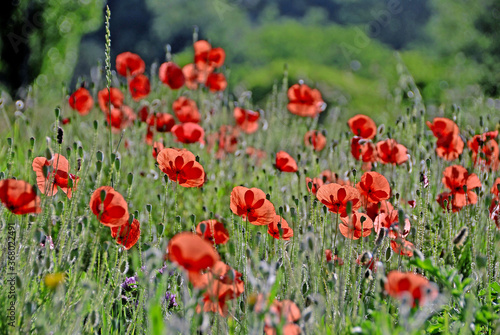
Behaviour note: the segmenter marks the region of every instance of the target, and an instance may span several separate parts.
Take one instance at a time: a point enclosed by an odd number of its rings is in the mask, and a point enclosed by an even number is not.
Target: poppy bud
[[[196,215],[194,214],[193,213],[190,217],[193,224],[194,224],[194,223],[196,220]]]
[[[64,207],[64,203],[61,201],[59,201],[56,206],[56,214],[59,215],[63,212]]]
[[[417,197],[420,197],[420,190],[418,189],[417,188],[416,193]]]
[[[364,274],[365,279],[369,281],[373,280],[372,271],[370,269],[366,269],[365,273]]]
[[[204,235],[207,227],[205,223],[201,222],[203,223],[200,223],[199,228],[201,232],[201,235]]]
[[[30,144],[33,149],[35,144],[35,139],[36,138],[32,137],[30,139]]]
[[[45,165],[42,168],[42,172],[44,177],[47,179],[49,174],[49,166]]]
[[[129,215],[128,224],[131,225],[134,219],[134,215],[132,214]]]
[[[66,151],[68,158],[71,156],[71,150],[72,152],[71,147],[67,147],[66,150]]]
[[[150,213],[151,213],[152,209],[152,205],[151,204],[147,204],[146,207],[147,212]]]
[[[98,120],[94,120],[93,124],[94,130],[97,130],[99,125],[99,124]]]
[[[115,161],[116,157],[116,154],[115,153],[111,153],[110,158],[111,156],[111,161]]]
[[[356,177],[357,170],[353,168],[352,171],[351,170],[353,176]]]
[[[269,193],[267,194],[266,195],[266,199],[269,200],[270,200],[271,197]]]
[[[77,171],[80,171],[81,170],[82,160],[83,159],[79,158],[77,160]]]
[[[467,185],[463,185],[463,189],[466,194],[467,192]]]
[[[59,127],[58,126],[57,135],[57,140],[58,144],[62,144],[63,140],[63,129]]]
[[[115,159],[114,163],[115,167],[116,170],[119,171],[120,171],[121,166],[121,162],[120,159]]]
[[[55,115],[56,119],[59,119],[60,115],[60,108],[58,107],[56,108],[55,109]]]
[[[97,161],[96,164],[96,168],[98,172],[100,172],[102,168],[102,161]]]
[[[68,188],[72,188],[73,186],[73,179],[69,178],[68,179]]]
[[[430,168],[431,163],[431,159],[429,158],[427,159],[426,160],[426,164],[427,168]]]
[[[375,242],[376,246],[380,246],[382,242],[385,237],[387,232],[386,228],[382,227],[379,231],[377,238]]]
[[[100,199],[102,204],[103,203],[106,197],[106,192],[105,190],[101,190],[100,195]]]
[[[280,206],[278,211],[280,216],[282,216],[283,212],[283,208],[284,207]]]
[[[181,217],[180,216],[176,216],[175,221],[176,219],[177,223],[181,223]]]
[[[127,176],[127,181],[129,186],[131,186],[133,182],[134,176],[134,175],[131,171]]]
[[[104,157],[103,154],[103,152],[101,151],[97,151],[96,154],[96,158],[98,161],[102,161]]]

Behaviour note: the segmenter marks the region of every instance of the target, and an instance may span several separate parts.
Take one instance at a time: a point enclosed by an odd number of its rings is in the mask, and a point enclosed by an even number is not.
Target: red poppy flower
[[[355,212],[349,217],[341,217],[341,222],[339,225],[340,233],[347,238],[357,240],[362,236],[363,237],[369,236],[373,227],[373,222],[366,214]]]
[[[193,143],[199,142],[204,145],[204,131],[202,127],[195,123],[189,122],[187,123],[183,123],[179,125],[175,125],[171,130],[172,134],[176,136],[176,141],[188,144]]]
[[[205,173],[201,164],[197,162],[195,156],[189,151],[185,149],[166,148],[166,149],[161,150],[157,157],[157,162],[159,163],[159,167],[169,178],[172,182],[177,182],[184,187],[201,187],[204,183]]]
[[[279,215],[276,214],[275,217],[274,221],[268,225],[268,233],[276,239],[280,239],[280,237],[284,240],[290,240],[291,237],[293,237],[293,230],[288,224],[286,220]],[[280,228],[278,227],[279,223],[281,226],[281,231],[280,233]]]
[[[183,72],[180,67],[176,64],[172,62],[165,62],[160,66],[159,71],[159,79],[166,85],[175,90],[180,88],[184,85],[185,81]]]
[[[164,149],[164,147],[163,142],[155,142],[153,143],[153,147],[152,154],[155,159],[156,159],[160,151]]]
[[[150,115],[147,120],[147,124],[151,127],[155,126],[156,127],[156,131],[161,132],[170,132],[175,125],[175,120],[173,116],[171,114],[167,113],[156,113]]]
[[[306,133],[304,137],[304,142],[306,146],[311,147],[316,151],[320,151],[324,149],[326,145],[327,141],[325,136],[320,132],[316,130],[311,130],[307,132]]]
[[[435,118],[432,123],[428,121],[426,123],[433,133],[436,138],[438,139],[437,144],[436,152],[438,156],[443,158],[447,160],[453,160],[457,159],[459,155],[463,152],[464,143],[459,135],[459,129],[457,125],[451,120],[446,118]]]
[[[245,109],[239,107],[235,107],[234,112],[234,117],[238,126],[240,127],[242,131],[248,134],[252,134],[258,130],[258,121],[260,117],[260,113],[258,111],[254,111]]]
[[[123,105],[119,108],[112,108],[111,113],[106,113],[108,123],[111,125],[113,132],[117,133],[126,128],[132,124],[136,117],[134,112],[130,106]]]
[[[116,239],[117,243],[123,245],[127,251],[136,244],[140,237],[140,224],[138,220],[134,218],[132,223],[130,225],[128,222],[118,227],[111,227],[111,233],[112,237]]]
[[[238,138],[240,133],[238,129],[231,126],[222,125],[217,133],[210,134],[207,138],[207,151],[211,151],[213,147],[217,144],[218,146],[215,156],[216,159],[221,159],[228,153],[233,153],[237,150],[238,144]]]
[[[150,91],[150,82],[148,78],[144,75],[140,74],[131,79],[129,83],[129,90],[133,99],[137,101],[149,95]]]
[[[207,77],[205,84],[206,87],[212,92],[223,91],[225,90],[227,86],[227,82],[225,77],[224,74],[220,73],[209,73]]]
[[[204,71],[199,71],[193,63],[191,63],[186,65],[181,69],[185,78],[185,84],[189,89],[193,90],[197,89],[199,84],[201,83],[205,83],[208,75],[208,72]]]
[[[128,223],[129,215],[127,203],[121,194],[109,186],[102,186],[95,190],[91,197],[89,205],[93,213],[97,216],[99,221],[104,225],[112,228],[121,226]],[[101,201],[102,194],[104,194],[104,201]]]
[[[175,263],[186,270],[190,273],[199,273],[203,270],[213,267],[220,258],[219,255],[211,243],[197,235],[189,232],[182,232],[175,235],[169,242],[167,248],[167,254],[169,261]]]
[[[393,239],[400,237],[404,238],[410,233],[411,225],[409,219],[405,218],[404,222],[404,227],[399,227],[399,216],[398,211],[394,210],[388,213],[382,213],[377,216],[374,222],[374,229],[376,233],[380,233],[379,232],[381,228],[386,228],[389,232],[388,236]]]
[[[364,139],[373,139],[377,132],[377,128],[375,122],[369,117],[365,115],[358,114],[348,120],[348,124],[350,128],[354,135],[360,137]]]
[[[387,201],[383,200],[383,201],[376,203],[368,202],[365,206],[366,214],[373,220],[375,220],[377,216],[378,215],[382,213],[390,213],[395,210],[394,209],[393,205]]]
[[[199,123],[201,117],[199,112],[195,101],[184,96],[182,96],[173,102],[172,108],[176,116],[181,123],[193,122],[194,123]]]
[[[312,179],[308,177],[306,177],[306,184],[308,192],[312,193],[316,195],[319,188],[325,184],[321,178],[314,178]]]
[[[352,213],[361,207],[360,195],[357,189],[351,186],[342,186],[336,183],[332,183],[321,186],[318,190],[316,194],[317,199],[327,207],[329,211],[340,214],[342,216],[346,216],[351,213],[347,213],[347,207],[348,203],[351,203]]]
[[[71,198],[73,189],[74,191],[80,178],[68,172],[70,170],[68,161],[63,155],[55,154],[49,161],[44,157],[37,157],[33,160],[32,167],[37,176],[37,184],[39,189],[42,194],[46,194],[48,196],[52,196],[56,194],[58,190],[57,187],[59,186],[63,192],[67,194],[68,198]],[[69,180],[71,180],[73,186],[69,188]],[[54,183],[51,185],[47,184],[50,180]],[[44,174],[44,165],[45,167],[46,171]]]
[[[418,301],[419,306],[423,306],[426,302],[433,301],[438,295],[438,291],[430,284],[429,280],[421,275],[410,272],[405,273],[397,271],[391,271],[387,276],[387,280],[385,284],[385,291],[391,296],[400,299],[407,295],[413,297],[413,308],[417,305]]]
[[[490,219],[494,221],[498,229],[500,230],[500,203],[498,200],[494,199],[493,200],[490,206],[489,212],[490,216],[489,214]]]
[[[137,112],[140,121],[142,122],[146,122],[148,120],[149,116],[149,109],[147,105],[145,105],[141,107],[138,113]]]
[[[475,166],[478,165],[489,167],[494,170],[497,170],[499,166],[499,148],[498,143],[494,140],[498,135],[498,131],[490,131],[480,135],[476,135],[468,142],[468,146],[473,152],[472,158]]]
[[[500,177],[496,179],[491,189],[490,188],[490,193],[494,195],[498,198],[500,194],[499,188],[500,182]]]
[[[285,335],[300,334],[300,329],[294,322],[300,320],[301,316],[301,312],[297,305],[290,300],[284,300],[282,301],[274,300],[269,309],[268,313],[265,317],[264,331],[266,335],[276,335],[276,327],[285,322],[285,326],[283,326],[281,333]]]
[[[124,52],[116,56],[116,67],[117,73],[124,77],[135,76],[139,75],[144,73],[145,69],[145,63],[140,56],[134,53],[128,52]]]
[[[98,102],[100,107],[103,112],[107,112],[109,110],[108,105],[110,103],[112,107],[116,108],[120,108],[121,107],[123,103],[124,97],[123,93],[117,88],[111,87],[109,92],[107,88],[105,88],[98,92]],[[111,97],[110,99],[110,94],[108,94],[111,93]]]
[[[225,59],[225,51],[221,48],[213,48],[206,40],[200,40],[195,42],[193,46],[195,52],[194,59],[196,67],[200,70],[205,70],[212,71],[213,69],[221,67],[224,63]]]
[[[232,189],[231,196],[230,207],[233,213],[241,217],[245,220],[248,219],[248,222],[255,225],[268,225],[274,222],[276,214],[273,204],[267,199],[265,193],[261,190],[257,188],[253,188],[249,189],[241,186],[238,186]]]
[[[356,160],[361,160],[366,163],[371,163],[376,162],[378,158],[377,155],[377,147],[370,141],[368,141],[360,137],[355,136],[351,140],[351,153]]]
[[[389,164],[398,165],[402,164],[408,160],[407,152],[407,148],[403,145],[392,139],[386,139],[388,140],[378,142],[376,145],[377,151],[377,155],[380,162],[384,164]]]
[[[395,240],[391,240],[390,245],[392,249],[396,254],[405,256],[409,257],[413,257],[413,253],[414,247],[413,243],[410,242],[404,239],[399,238]]]
[[[196,232],[198,235],[211,242],[215,244],[226,244],[229,240],[229,234],[227,230],[222,223],[216,220],[206,220],[201,222],[197,225]],[[201,226],[204,225],[204,232],[202,232]]]
[[[443,172],[443,177],[442,182],[447,188],[451,190],[450,194],[452,197],[452,206],[460,208],[470,204],[477,204],[477,196],[473,189],[482,187],[480,180],[475,173],[470,174],[463,166],[455,165],[446,168]]]
[[[94,106],[94,101],[89,91],[85,88],[81,87],[72,94],[69,99],[69,104],[72,109],[77,111],[81,115],[87,115]]]
[[[389,183],[385,177],[379,173],[375,172],[367,172],[362,175],[360,182],[356,186],[361,196],[364,200],[364,203],[370,202],[377,203],[383,200],[389,199],[391,191]]]
[[[41,213],[40,203],[40,199],[36,194],[36,190],[30,184],[22,180],[8,179],[0,180],[0,200],[6,208],[14,214],[19,215],[34,213]]]
[[[296,84],[289,88],[287,93],[289,100],[287,107],[289,111],[293,114],[298,115],[304,117],[316,117],[320,113],[326,109],[326,105],[322,98],[320,91],[316,89],[311,89],[308,85],[304,84]]]
[[[61,120],[62,124],[65,125],[70,123],[71,121],[71,119],[69,118],[65,118]]]
[[[333,255],[333,254],[332,250],[328,249],[326,249],[325,252],[326,261],[328,262],[332,262],[332,260],[334,264],[337,265],[341,266],[344,265],[344,261],[337,255]]]
[[[276,155],[276,160],[275,167],[279,170],[283,172],[296,172],[298,171],[298,167],[296,162],[287,152],[283,151],[279,151]]]
[[[213,279],[208,278],[207,283],[211,283],[208,288],[203,297],[204,304],[203,311],[206,312],[211,312],[218,313],[223,316],[227,316],[227,308],[226,304],[228,300],[232,300],[238,298],[244,291],[244,283],[241,278],[242,274],[219,260],[213,267],[208,275],[208,276],[212,275]],[[198,314],[201,310],[201,308],[197,308]]]

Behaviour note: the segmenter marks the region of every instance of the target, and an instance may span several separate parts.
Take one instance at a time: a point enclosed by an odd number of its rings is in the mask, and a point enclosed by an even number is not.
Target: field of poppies
[[[0,246],[0,333],[27,334],[465,334],[497,334],[500,330],[500,232],[499,117],[482,101],[466,106],[444,106],[429,114],[410,74],[401,72],[400,90],[406,99],[398,99],[398,118],[378,120],[376,115],[348,114],[326,103],[313,82],[288,82],[286,69],[282,78],[269,78],[276,83],[264,106],[253,105],[250,91],[235,94],[227,84],[226,51],[202,39],[193,43],[193,62],[179,67],[170,51],[158,68],[145,63],[138,54],[127,52],[110,57],[108,36],[107,60],[100,74],[65,92],[54,112],[35,119],[36,107],[24,101],[0,104],[5,124],[0,157]]]

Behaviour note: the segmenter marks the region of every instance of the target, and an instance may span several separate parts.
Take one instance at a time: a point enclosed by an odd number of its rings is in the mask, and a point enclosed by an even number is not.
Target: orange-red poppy
[[[257,188],[253,188],[249,189],[242,186],[238,186],[233,188],[230,199],[230,207],[233,213],[241,217],[254,225],[268,225],[274,222],[276,213],[273,205],[266,197],[265,193],[261,190]]]
[[[269,311],[265,317],[264,332],[267,335],[277,335],[276,327],[284,322],[285,324],[281,330],[281,334],[287,335],[300,334],[301,332],[299,327],[294,322],[300,320],[301,316],[301,312],[297,305],[290,300],[284,300],[282,301],[274,300],[269,309]]]
[[[205,176],[204,170],[201,164],[195,160],[196,158],[193,153],[185,149],[167,148],[161,150],[157,157],[157,161],[161,170],[166,174],[171,181],[177,182],[184,187],[199,187],[203,185]]]
[[[327,207],[329,211],[340,214],[342,216],[346,216],[351,213],[347,213],[347,207],[349,202],[351,205],[351,212],[355,211],[361,207],[360,194],[356,188],[348,185],[342,186],[336,183],[332,183],[321,186],[316,193],[317,199]]]
[[[344,265],[344,261],[339,257],[338,256],[333,254],[332,250],[328,249],[326,249],[325,252],[326,261],[328,262],[332,262],[335,264],[333,265],[337,265],[341,266]]]
[[[208,75],[208,71],[201,71],[197,69],[195,63],[191,63],[186,65],[181,69],[185,78],[185,84],[189,89],[193,90],[197,89],[199,84],[201,83],[202,84],[206,82],[206,79]]]
[[[373,227],[373,222],[367,215],[363,213],[355,212],[351,216],[341,217],[341,222],[339,225],[339,229],[342,235],[350,239],[356,240],[361,237],[365,237],[370,235]]]
[[[379,173],[375,172],[365,172],[362,176],[360,181],[356,186],[365,204],[369,202],[376,203],[380,202],[380,201],[389,199],[391,191],[389,183],[385,177]]]
[[[287,93],[289,101],[287,108],[291,113],[299,116],[306,117],[315,117],[325,109],[326,105],[322,98],[320,91],[316,89],[311,89],[308,85],[304,84],[295,84],[290,87]]]
[[[164,149],[165,148],[163,143],[161,140],[160,142],[156,141],[153,143],[153,147],[152,154],[155,159],[156,159],[160,151]]]
[[[129,90],[133,99],[137,101],[149,95],[150,91],[150,81],[145,75],[141,74],[136,76],[129,81]]]
[[[99,221],[104,225],[112,228],[121,226],[128,223],[129,215],[128,206],[122,195],[110,186],[102,186],[95,190],[91,197],[89,205],[93,213],[97,216]],[[104,197],[104,201],[100,200]]]
[[[175,120],[173,116],[171,114],[167,113],[155,113],[148,116],[147,122],[148,126],[157,128],[156,129],[156,131],[161,132],[170,132],[175,125]]]
[[[206,87],[212,92],[224,91],[226,89],[227,85],[227,81],[223,73],[209,73],[207,77],[205,84]]]
[[[394,208],[391,203],[385,200],[382,201],[377,203],[368,202],[365,206],[365,210],[367,215],[373,220],[375,220],[377,216],[378,215],[382,213],[391,213],[394,209]]]
[[[390,245],[392,249],[396,254],[405,256],[409,257],[413,257],[413,253],[414,247],[413,243],[410,242],[404,239],[398,238],[399,239],[395,239],[391,240]]]
[[[0,200],[5,207],[14,214],[20,215],[34,213],[41,213],[40,198],[36,194],[36,190],[28,183],[26,181],[13,179],[4,179],[0,181]]]
[[[111,113],[106,113],[107,121],[111,126],[113,132],[117,133],[131,125],[136,118],[136,115],[131,107],[123,105],[119,108],[112,108]]]
[[[111,87],[109,93],[107,88],[102,89],[98,93],[98,102],[100,107],[103,112],[109,111],[108,104],[110,104],[112,108],[119,108],[123,105],[124,96],[122,92],[117,88]]]
[[[149,114],[149,107],[146,105],[145,105],[141,107],[137,114],[139,119],[141,122],[145,122],[148,120]]]
[[[140,237],[140,224],[138,220],[134,218],[131,224],[127,222],[119,227],[111,227],[111,234],[113,238],[115,238],[117,243],[123,245],[127,251],[136,244]]]
[[[48,196],[52,196],[56,194],[58,190],[57,187],[59,186],[63,192],[67,194],[68,198],[71,198],[73,189],[74,191],[80,178],[74,175],[69,173],[70,169],[68,160],[63,155],[56,154],[49,160],[44,157],[37,157],[33,160],[32,167],[37,176],[37,184],[39,189],[42,194],[46,194]],[[73,186],[69,187],[70,180]],[[48,185],[49,181],[53,183],[52,185]],[[45,172],[43,171],[45,166]]]
[[[293,237],[293,230],[288,224],[286,220],[279,215],[277,214],[276,213],[274,221],[268,225],[268,234],[269,234],[276,239],[290,240],[291,237]]]
[[[200,142],[198,143],[204,144],[204,131],[202,127],[196,123],[188,122],[173,126],[171,130],[172,134],[176,137],[176,141],[179,142],[188,144],[193,143]]]
[[[430,284],[429,280],[421,275],[410,272],[391,271],[387,276],[387,280],[385,284],[385,291],[391,296],[400,299],[406,296],[411,296],[413,300],[413,308],[418,304],[422,306],[426,303],[435,299],[438,295],[438,291]]]
[[[224,224],[216,220],[210,219],[212,220],[208,220],[202,221],[197,225],[196,229],[196,233],[200,236],[209,241],[215,244],[226,244],[229,240],[229,234],[227,230],[224,226]],[[204,230],[202,233],[202,225]]]
[[[319,188],[325,184],[321,178],[314,178],[306,177],[306,184],[308,192],[312,193],[316,195]]]
[[[474,165],[479,165],[489,167],[493,170],[497,170],[500,164],[499,157],[499,146],[496,140],[495,140],[498,135],[498,131],[491,131],[479,135],[475,135],[472,139],[468,141],[468,147],[473,151],[472,160],[474,161]]]
[[[386,139],[388,140],[378,142],[376,145],[377,151],[377,155],[380,162],[384,164],[389,164],[398,165],[402,164],[408,160],[407,149],[404,145],[400,144],[394,139]]]
[[[164,62],[159,69],[159,78],[162,83],[166,85],[175,90],[181,88],[185,82],[185,78],[182,69],[176,64],[172,62]]]
[[[452,198],[451,205],[456,207],[461,208],[469,204],[477,204],[477,195],[473,190],[482,186],[480,181],[476,174],[471,174],[463,167],[459,165],[454,165],[446,168],[443,172],[442,184],[450,190],[450,194]]]
[[[490,193],[494,195],[498,198],[500,195],[500,177],[495,180],[493,185],[491,189],[490,188]]]
[[[378,158],[377,153],[377,147],[373,143],[362,138],[357,136],[356,136],[351,139],[351,153],[356,160],[361,160],[366,163],[371,163],[376,162]]]
[[[399,237],[405,238],[409,233],[411,228],[411,224],[408,218],[404,218],[404,227],[401,227],[399,223],[399,216],[398,211],[394,210],[388,213],[381,213],[375,218],[374,225],[374,229],[376,233],[380,233],[379,232],[381,228],[386,228],[389,232],[388,237],[395,239]]]
[[[311,130],[307,132],[306,133],[304,137],[304,142],[306,146],[310,146],[311,147],[316,151],[320,151],[324,149],[326,145],[327,141],[325,136],[324,136],[322,132],[315,130]]]
[[[77,111],[81,115],[87,115],[94,106],[94,101],[89,91],[85,88],[81,87],[72,94],[69,99],[69,104],[72,109]]]
[[[212,275],[214,277],[207,280],[208,288],[203,297],[204,304],[203,309],[204,312],[211,312],[218,313],[223,316],[227,316],[227,308],[226,304],[228,300],[233,300],[240,296],[244,291],[244,284],[241,278],[242,274],[219,260],[213,267],[208,275],[208,276]],[[197,312],[201,312],[201,308],[197,308]]]
[[[181,123],[193,122],[194,123],[199,123],[201,116],[199,112],[195,101],[184,96],[182,96],[175,100],[172,105],[172,108],[176,116]]]
[[[438,139],[437,142],[436,152],[438,156],[443,158],[447,160],[453,160],[457,159],[459,155],[463,152],[464,142],[460,137],[459,130],[458,126],[452,120],[445,118],[435,118],[432,123],[428,121],[426,123],[433,133],[436,138]]]
[[[258,121],[260,117],[260,113],[257,111],[250,110],[239,107],[235,107],[233,114],[237,124],[240,129],[244,132],[248,134],[252,134],[258,130]]]
[[[296,162],[287,152],[283,151],[279,151],[276,155],[276,158],[275,167],[279,170],[283,172],[296,172],[298,171],[298,167]]]
[[[128,52],[124,52],[116,56],[116,67],[117,73],[124,77],[135,76],[139,75],[144,73],[145,69],[145,63],[140,56],[134,53]]]
[[[216,48],[212,48],[209,42],[204,40],[200,40],[193,43],[194,51],[194,61],[196,66],[199,70],[203,70],[212,71],[216,68],[220,67],[224,64],[225,58],[225,52],[221,47]]]
[[[355,136],[360,137],[364,139],[373,139],[377,132],[377,128],[375,122],[369,117],[365,115],[359,114],[354,116],[348,120],[348,124],[351,130]]]
[[[210,242],[193,233],[187,232],[182,232],[175,235],[169,242],[167,248],[167,254],[169,261],[175,263],[186,270],[186,271],[198,274],[203,270],[213,267],[220,258],[219,255]]]

